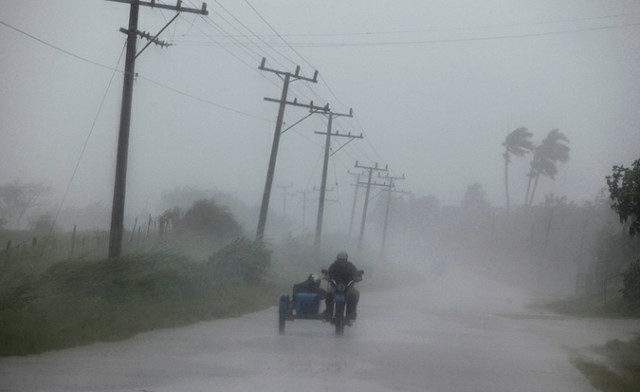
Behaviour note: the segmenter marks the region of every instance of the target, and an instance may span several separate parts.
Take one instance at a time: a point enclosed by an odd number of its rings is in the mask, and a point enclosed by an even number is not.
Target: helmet
[[[315,286],[319,286],[321,282],[321,280],[319,276],[315,274],[311,274],[310,277],[310,278],[313,282]]]
[[[339,260],[346,260],[348,259],[348,255],[346,251],[340,251],[339,253],[338,251],[337,258]]]

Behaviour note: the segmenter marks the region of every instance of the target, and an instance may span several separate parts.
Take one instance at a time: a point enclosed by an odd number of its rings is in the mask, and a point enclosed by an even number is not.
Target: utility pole
[[[151,43],[164,47],[169,45],[157,39],[161,32],[173,22],[177,16],[167,23],[163,29],[153,37],[149,34],[138,30],[138,24],[139,6],[145,6],[173,10],[179,13],[186,12],[207,15],[206,5],[204,2],[201,9],[186,8],[181,5],[182,1],[178,0],[176,6],[158,4],[153,0],[149,2],[138,0],[106,0],[116,2],[130,4],[129,26],[127,30],[121,29],[127,36],[127,43],[122,97],[115,179],[109,245],[109,258],[120,257],[122,245],[127,166],[133,90],[133,85],[135,73],[135,60],[146,48]],[[136,43],[138,35],[149,40],[149,44],[136,54]]]
[[[410,192],[405,191],[395,190],[395,180],[404,180],[406,179],[404,174],[400,177],[389,176],[388,174],[385,176],[379,176],[379,177],[389,181],[386,186],[387,194],[387,201],[385,210],[385,214],[383,228],[383,234],[381,251],[384,256],[384,253],[386,242],[388,222],[390,208],[391,202],[391,197],[392,193],[410,194]]]
[[[361,139],[363,138],[362,134],[355,136],[350,133],[344,134],[337,131],[333,134],[332,129],[333,117],[353,117],[353,111],[351,108],[348,114],[331,112],[325,113],[328,117],[327,132],[315,132],[316,134],[325,135],[325,145],[323,167],[320,191],[320,197],[318,209],[318,213],[316,223],[316,229],[314,247],[316,254],[318,253],[320,245],[323,221],[326,187],[326,182],[328,169],[329,155],[331,144],[331,136],[344,137],[351,139],[349,142],[357,138]]]
[[[360,182],[360,178],[362,174],[363,173],[351,173],[349,170],[348,173],[349,174],[353,176],[356,176],[354,195],[350,219],[349,232],[348,234],[350,238],[351,237],[352,229],[354,220],[355,210],[357,200],[358,190],[360,186],[357,184]]]
[[[287,101],[288,90],[290,82],[298,80],[302,80],[314,83],[317,83],[318,70],[316,70],[313,78],[308,78],[300,75],[300,67],[297,65],[295,73],[280,71],[268,68],[265,65],[267,59],[263,58],[259,69],[263,71],[275,73],[283,80],[283,87],[280,99],[264,98],[267,101],[279,103],[279,108],[273,140],[271,153],[260,212],[256,236],[256,241],[260,242],[263,240],[271,191],[275,169],[275,166],[283,123],[285,109],[286,105],[298,106],[308,108],[311,110],[318,110],[329,111],[328,105],[323,107],[315,106],[312,101],[308,104],[298,103],[296,98],[294,101]]]
[[[315,189],[312,191],[308,190],[298,191],[298,194],[302,194],[303,203],[302,214],[302,228],[303,232],[306,226],[306,208],[308,200],[307,195],[309,193],[315,191]]]
[[[362,249],[365,227],[368,205],[371,186],[384,186],[384,184],[372,183],[372,175],[374,171],[387,172],[388,170],[388,164],[384,169],[378,167],[378,163],[375,163],[375,166],[360,166],[357,160],[354,167],[362,169],[368,171],[368,179],[366,185],[366,191],[362,217],[358,245],[358,252],[361,253]],[[357,184],[359,185],[362,183],[358,182]]]
[[[282,212],[283,217],[286,217],[286,206],[287,196],[292,196],[296,194],[287,192],[287,189],[292,187],[294,185],[290,184],[292,185],[275,185],[279,188],[282,189],[283,203],[283,214]]]

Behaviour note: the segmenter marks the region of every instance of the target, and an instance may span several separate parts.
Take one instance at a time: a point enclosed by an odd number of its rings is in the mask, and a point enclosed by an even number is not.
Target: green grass
[[[604,296],[600,294],[577,298],[551,302],[544,306],[556,312],[577,317],[583,317],[598,318],[602,317],[609,318],[640,318],[640,301],[625,301],[618,290],[611,290],[607,295],[607,302],[604,301]]]
[[[594,347],[594,351],[601,356],[602,360],[596,361],[587,357],[577,357],[572,360],[573,365],[582,372],[594,388],[607,392],[633,392],[640,391],[640,337],[628,342],[613,340],[602,346]],[[605,303],[603,294],[553,302],[545,306],[556,312],[577,317],[604,318],[640,318],[640,303],[636,301],[625,301],[618,288],[613,288],[607,292],[607,299]]]
[[[596,347],[595,350],[606,359],[607,365],[595,362],[582,357],[574,359],[573,363],[585,376],[589,380],[593,387],[601,391],[610,392],[633,392],[640,391],[640,337],[628,342],[622,342],[618,340],[614,340],[610,341],[603,346]]]
[[[116,260],[96,260],[72,259],[50,264],[17,263],[3,264],[0,279],[0,356],[31,354],[97,342],[124,339],[147,330],[185,325],[198,321],[237,316],[274,305],[281,290],[268,284],[249,285],[236,278],[220,276],[206,263],[198,263],[177,254],[149,253],[124,256]]]

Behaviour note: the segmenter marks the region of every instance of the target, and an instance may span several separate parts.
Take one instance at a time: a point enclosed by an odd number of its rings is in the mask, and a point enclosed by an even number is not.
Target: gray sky
[[[160,37],[176,45],[167,49],[151,46],[138,58],[131,133],[127,196],[127,213],[156,206],[162,191],[189,185],[224,190],[254,204],[261,198],[278,106],[262,99],[280,96],[281,82],[275,75],[257,70],[262,55],[273,68],[293,71],[298,63],[306,76],[318,70],[322,80],[317,84],[294,82],[290,97],[321,104],[329,103],[336,112],[354,111],[356,119],[339,119],[334,129],[364,134],[366,140],[355,141],[333,156],[328,178],[338,185],[342,205],[349,205],[352,192],[346,172],[358,160],[363,164],[388,164],[393,174],[407,174],[401,186],[417,195],[433,194],[445,204],[459,203],[468,184],[480,181],[493,205],[504,206],[502,143],[508,131],[521,126],[529,127],[538,143],[550,129],[558,128],[570,138],[571,160],[560,168],[556,181],[541,181],[538,197],[551,191],[579,202],[593,198],[614,164],[629,164],[640,157],[640,78],[636,77],[640,56],[640,4],[634,1],[452,1],[365,1],[249,0],[260,16],[244,1],[208,1],[209,19],[185,13]],[[126,38],[117,29],[127,26],[129,5],[98,0],[3,0],[0,20],[65,51],[57,50],[0,24],[0,119],[0,185],[14,180],[51,182],[59,199],[79,164],[64,205],[83,205],[96,200],[111,204],[123,73],[117,71],[100,112],[99,107],[114,72],[76,57],[115,68]],[[312,132],[326,129],[324,116],[315,115],[283,135],[276,171],[275,184],[292,184],[297,191],[319,185],[323,137]],[[511,195],[517,205],[524,197],[528,159],[513,159]],[[170,12],[142,7],[139,29],[155,33],[174,15]],[[302,108],[287,107],[286,120],[290,125],[307,113]],[[225,37],[250,34],[244,26],[262,38]],[[263,18],[283,37],[290,47],[274,34]],[[279,199],[275,192],[271,200],[275,209]],[[185,5],[199,7],[201,3],[185,1]]]

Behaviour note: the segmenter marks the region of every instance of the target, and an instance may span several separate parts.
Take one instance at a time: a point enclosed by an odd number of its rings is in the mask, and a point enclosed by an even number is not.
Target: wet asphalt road
[[[638,329],[636,321],[612,320],[577,320],[525,308],[526,299],[480,279],[455,286],[452,282],[440,281],[410,288],[369,292],[363,289],[358,321],[340,337],[335,337],[331,325],[322,322],[298,320],[288,324],[285,335],[278,336],[276,307],[239,318],[200,323],[192,326],[144,333],[124,342],[106,343],[32,356],[0,359],[0,391],[123,391],[134,392],[239,391],[448,391],[457,392],[594,391],[583,376],[569,363],[572,356],[586,353],[589,345],[603,343],[612,338],[629,339]]]

